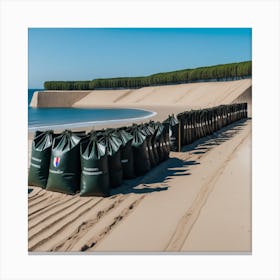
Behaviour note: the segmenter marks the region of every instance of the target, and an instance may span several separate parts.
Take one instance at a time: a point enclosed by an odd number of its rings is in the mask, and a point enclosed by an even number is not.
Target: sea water
[[[74,108],[33,108],[29,106],[31,100],[34,92],[41,89],[28,89],[28,127],[29,131],[34,131],[40,129],[63,129],[79,127],[93,126],[97,124],[119,123],[127,121],[131,121],[139,119],[146,118],[153,116],[156,113],[149,111],[140,109],[122,108],[116,108],[108,109],[100,108],[96,109]]]

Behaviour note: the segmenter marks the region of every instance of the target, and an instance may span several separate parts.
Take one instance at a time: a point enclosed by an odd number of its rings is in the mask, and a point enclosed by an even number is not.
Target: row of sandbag
[[[176,117],[171,114],[167,120],[171,125],[172,134],[171,137],[171,151],[179,151],[181,146],[188,145],[201,138],[212,134],[216,131],[232,123],[242,119],[247,118],[247,103],[235,103],[237,104],[221,105],[216,107],[198,110],[187,111],[180,113]]]
[[[84,132],[74,132],[66,130],[60,134],[54,134],[52,130],[46,131],[37,131],[32,142],[32,150],[28,181],[29,185],[39,186],[48,190],[72,194],[79,192],[81,196],[109,196],[111,188],[119,187],[124,179],[131,179],[144,174],[152,168],[169,157],[170,148],[169,131],[169,123],[152,122],[123,128],[92,131],[87,134]]]

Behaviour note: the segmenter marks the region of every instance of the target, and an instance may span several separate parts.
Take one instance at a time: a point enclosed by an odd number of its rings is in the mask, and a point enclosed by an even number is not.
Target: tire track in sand
[[[80,214],[78,213],[83,210],[83,208],[88,206],[92,204],[92,200],[80,200],[78,204],[71,207],[69,211],[65,211],[56,215],[47,218],[48,221],[44,223],[40,223],[29,231],[29,239],[28,237],[29,242],[30,242],[42,233],[45,234],[53,227],[57,225],[66,218],[76,214]],[[97,200],[93,200],[94,205],[95,204]]]
[[[65,196],[67,197],[62,197],[57,201],[55,201],[51,203],[46,203],[46,205],[44,205],[44,204],[37,208],[33,209],[33,211],[29,211],[28,217],[29,221],[36,217],[49,211],[52,210],[52,209],[64,204],[71,200],[76,200],[80,197],[78,195],[76,196],[71,197]]]
[[[101,223],[105,220],[107,215],[114,213],[116,209],[125,207],[123,204],[127,205],[127,200],[130,195],[126,195],[121,197],[120,199],[114,199],[112,202],[108,201],[101,207],[92,212],[89,218],[84,220],[76,229],[68,238],[63,240],[52,248],[51,251],[80,251],[79,245],[83,240],[86,236],[91,235],[92,230],[95,230],[97,223]]]
[[[28,200],[31,200],[38,195],[44,190],[38,187],[29,186],[29,188],[27,189],[32,190],[29,194],[28,192]]]
[[[88,236],[92,236],[90,238],[86,240],[85,238],[79,243],[75,244],[75,248],[76,250],[85,251],[95,251],[94,247],[106,237],[109,233],[131,213],[140,203],[144,198],[147,195],[143,195],[137,198],[133,196],[131,196],[128,204],[127,203],[125,208],[120,209],[116,209],[117,211],[110,216],[109,215],[105,221],[105,219],[94,229],[90,232],[89,232]]]
[[[100,212],[102,208],[109,204],[117,204],[121,202],[125,199],[125,196],[119,195],[112,200],[110,199],[98,198],[98,200],[93,203],[93,197],[89,198],[90,205],[85,205],[79,208],[79,211],[75,212],[70,215],[69,214],[58,222],[50,227],[48,225],[46,230],[41,232],[40,236],[38,238],[35,242],[29,242],[29,251],[49,251],[53,248],[63,246],[64,242],[73,235],[73,232],[86,220],[92,217],[93,213]]]
[[[65,201],[65,202],[59,205],[56,205],[44,213],[43,214],[41,213],[37,214],[34,218],[34,216],[29,220],[28,225],[29,226],[28,230],[30,231],[31,229],[55,216],[60,215],[66,211],[64,210],[66,210],[77,204],[79,204],[79,200],[78,198],[75,200],[73,199]],[[56,209],[54,208],[58,208],[54,211],[49,211],[54,209]]]

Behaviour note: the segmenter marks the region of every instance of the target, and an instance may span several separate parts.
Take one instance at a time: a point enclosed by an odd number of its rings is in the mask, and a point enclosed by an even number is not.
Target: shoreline
[[[121,126],[126,125],[128,126],[133,124],[134,123],[140,124],[140,123],[152,120],[155,121],[161,121],[161,122],[167,118],[169,114],[173,114],[171,113],[177,114],[187,109],[185,107],[177,106],[141,106],[141,108],[136,108],[138,109],[153,112],[153,114],[148,116],[144,119],[145,118],[131,119],[126,119],[128,120],[121,122],[123,123],[117,122],[110,122],[106,121],[103,123],[97,123],[93,125],[89,125],[81,127],[79,126],[72,127],[71,130],[76,131],[82,130],[89,131],[93,129],[112,128],[116,128]],[[28,130],[28,141],[31,142],[35,131],[32,131]],[[58,133],[64,130],[63,128],[57,128],[53,130],[55,131],[53,132]],[[135,108],[128,105],[127,108]],[[29,148],[31,144],[32,143],[28,143]],[[99,107],[91,107],[94,108],[101,108]],[[105,107],[109,109],[109,106]],[[120,107],[116,107],[114,108],[118,108]]]
[[[120,109],[132,109],[144,111],[149,113],[148,115],[141,117],[136,117],[121,119],[104,120],[98,121],[77,122],[73,123],[60,124],[56,124],[49,126],[28,127],[28,133],[33,133],[37,130],[44,130],[51,129],[55,131],[57,130],[72,129],[76,129],[93,127],[98,126],[115,124],[117,125],[125,123],[139,121],[144,120],[148,118],[151,118],[157,115],[157,112],[154,111],[137,108],[117,108]],[[96,109],[91,107],[87,109]],[[78,109],[80,108],[74,107]],[[82,108],[80,109],[84,109],[86,108]],[[99,108],[102,109],[104,108]]]

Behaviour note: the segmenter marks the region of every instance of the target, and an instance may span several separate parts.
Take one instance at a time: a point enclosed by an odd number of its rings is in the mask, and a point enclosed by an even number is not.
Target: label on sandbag
[[[53,162],[53,166],[57,168],[60,164],[60,157],[54,157]]]
[[[100,175],[104,173],[103,171],[87,171],[83,170],[82,172],[83,174],[91,176]]]
[[[32,163],[30,165],[36,168],[40,168],[42,166]]]
[[[95,168],[84,167],[82,172],[83,174],[92,176],[99,175],[103,174],[104,172],[95,167]]]
[[[49,172],[52,173],[57,174],[61,174],[64,172],[60,170],[56,170],[50,169]]]
[[[121,160],[121,163],[127,163],[128,161],[128,159],[125,159]]]
[[[33,157],[31,159],[38,162],[41,162],[43,160]]]

